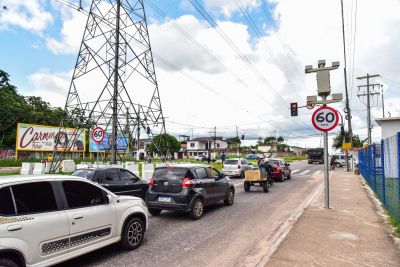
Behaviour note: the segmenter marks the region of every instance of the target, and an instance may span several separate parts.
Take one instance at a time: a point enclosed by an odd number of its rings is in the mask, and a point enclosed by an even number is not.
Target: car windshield
[[[72,176],[76,176],[88,179],[91,179],[93,176],[95,171],[93,170],[85,169],[81,169],[83,170],[76,170],[72,175]]]
[[[238,164],[238,160],[229,159],[227,160],[226,160],[224,164],[227,165],[234,165]]]

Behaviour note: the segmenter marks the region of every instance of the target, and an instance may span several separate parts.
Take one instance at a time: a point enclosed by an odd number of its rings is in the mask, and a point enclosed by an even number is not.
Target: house
[[[228,144],[224,139],[223,141],[223,137],[200,137],[198,138],[194,138],[191,140],[187,140],[186,150],[189,156],[192,157],[203,154],[208,154],[209,151],[214,151],[214,149],[216,153],[226,149],[228,148]]]
[[[380,118],[375,120],[381,128],[381,139],[385,139],[389,137],[391,137],[395,135],[399,132],[400,132],[400,117],[391,117],[387,118]]]

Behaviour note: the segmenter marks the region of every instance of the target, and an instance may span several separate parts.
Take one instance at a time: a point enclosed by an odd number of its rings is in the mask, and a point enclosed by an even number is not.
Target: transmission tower
[[[115,163],[120,156],[117,150],[117,142],[120,135],[135,136],[135,132],[144,131],[151,140],[155,134],[165,134],[165,120],[163,115],[153,59],[143,0],[92,0],[85,29],[70,86],[65,106],[65,117],[61,124],[59,135],[61,140],[68,126],[87,130],[96,125],[102,127],[111,134],[110,150],[111,162]],[[70,151],[78,137],[83,134],[83,130],[76,130],[69,138],[68,145],[61,151],[54,150],[50,172],[56,171],[66,153]]]

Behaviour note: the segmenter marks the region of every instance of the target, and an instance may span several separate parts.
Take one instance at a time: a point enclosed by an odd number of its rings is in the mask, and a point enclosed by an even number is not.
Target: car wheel
[[[4,258],[0,258],[0,266],[3,267],[18,267],[18,264],[14,261],[10,259]]]
[[[281,172],[280,182],[284,182],[285,180],[285,178],[283,172]]]
[[[269,184],[267,180],[266,183],[265,181],[262,185],[263,187],[263,191],[266,192],[264,193],[269,192]]]
[[[289,176],[288,174],[287,179],[291,179],[291,172],[289,172]]]
[[[250,184],[249,182],[244,182],[244,188],[245,192],[249,192],[250,190],[251,185]]]
[[[149,208],[148,209],[149,213],[154,216],[158,216],[161,212],[162,211],[161,209]]]
[[[204,211],[204,207],[202,199],[198,198],[194,201],[190,214],[191,218],[195,220],[200,219],[202,216]]]
[[[134,217],[129,219],[129,220],[126,224],[123,231],[122,242],[122,247],[127,250],[131,250],[135,249],[140,246],[143,240],[145,229],[144,223],[141,219],[137,217]]]
[[[245,175],[244,171],[241,171],[240,176],[240,178],[244,178],[245,176]]]
[[[229,206],[233,205],[234,201],[234,194],[235,194],[233,189],[231,188],[230,188],[226,197],[225,196],[224,204],[228,206]]]

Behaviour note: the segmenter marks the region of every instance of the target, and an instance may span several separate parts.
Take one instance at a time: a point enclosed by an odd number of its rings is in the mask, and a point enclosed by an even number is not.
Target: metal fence
[[[361,174],[378,197],[388,211],[398,219],[400,220],[400,185],[399,181],[400,165],[400,132],[398,134],[392,137],[381,140],[381,144],[374,144],[366,148],[359,151],[359,168]]]

